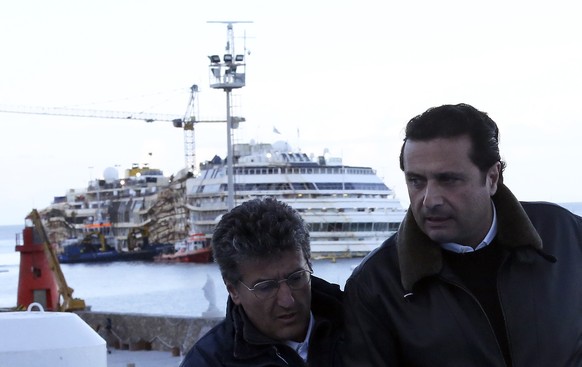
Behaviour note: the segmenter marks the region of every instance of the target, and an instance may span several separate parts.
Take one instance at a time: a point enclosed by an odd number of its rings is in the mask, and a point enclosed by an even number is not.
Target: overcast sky
[[[225,92],[209,88],[207,55],[224,53],[227,26],[207,21],[253,21],[234,25],[237,48],[247,46],[247,85],[235,100],[237,112],[248,120],[234,133],[237,142],[286,140],[306,153],[321,155],[326,147],[347,164],[374,167],[406,206],[408,202],[404,181],[398,166],[398,155],[406,121],[430,107],[447,103],[466,102],[488,113],[500,126],[502,155],[508,164],[504,181],[521,200],[582,201],[581,139],[582,67],[582,6],[576,1],[338,1],[228,1],[67,0],[37,1],[23,0],[0,3],[0,106],[56,107],[170,114],[181,116],[186,112],[190,86],[197,84],[200,119],[225,118]],[[32,208],[41,209],[70,188],[83,188],[91,178],[101,177],[106,167],[128,168],[132,163],[148,163],[171,174],[184,167],[183,130],[172,127],[171,123],[0,113],[0,158],[2,173],[0,184],[0,224],[21,224]],[[226,127],[222,124],[200,124],[195,129],[197,162],[226,154]],[[282,134],[273,134],[273,126]]]

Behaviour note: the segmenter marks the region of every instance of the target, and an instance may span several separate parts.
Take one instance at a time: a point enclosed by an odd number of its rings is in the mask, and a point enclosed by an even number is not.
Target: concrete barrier
[[[223,317],[180,317],[160,315],[152,315],[117,313],[96,312],[92,311],[75,312],[106,341],[108,348],[127,350],[146,350],[169,351],[174,355],[184,355],[194,344],[197,340],[223,319]]]

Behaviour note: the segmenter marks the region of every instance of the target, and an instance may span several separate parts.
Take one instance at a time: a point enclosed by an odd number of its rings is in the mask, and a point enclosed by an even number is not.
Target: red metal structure
[[[17,304],[19,308],[27,308],[31,303],[36,302],[41,304],[45,310],[58,311],[59,292],[56,279],[50,265],[49,260],[45,253],[44,244],[39,235],[33,227],[25,227],[23,231],[23,245],[16,245],[16,251],[20,252],[20,268],[18,288]]]
[[[72,297],[73,289],[68,286],[54,250],[48,239],[37,210],[35,208],[27,217],[26,225],[23,231],[23,245],[17,245],[15,250],[21,253],[17,303],[18,308],[27,308],[30,304],[35,302],[41,304],[46,311],[65,311],[84,310],[86,306],[84,300]]]

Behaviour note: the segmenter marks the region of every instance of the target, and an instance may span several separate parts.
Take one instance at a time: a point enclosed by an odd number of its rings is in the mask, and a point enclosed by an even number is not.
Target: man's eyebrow
[[[308,270],[306,269],[305,269],[305,265],[301,266],[300,266],[294,270],[291,271],[282,278],[281,279],[271,278],[260,278],[252,283],[252,284],[256,284],[260,282],[269,281],[277,281],[282,279],[286,279],[291,275],[297,272],[304,270]]]
[[[422,178],[429,177],[438,179],[459,178],[465,177],[464,176],[464,174],[460,172],[448,171],[444,172],[439,172],[427,175],[422,174],[414,172],[405,172],[405,177],[408,178]]]
[[[458,178],[461,178],[465,176],[462,173],[458,172],[446,171],[448,172],[440,172],[435,174],[434,177],[438,179]]]
[[[413,172],[411,171],[407,171],[409,172],[405,172],[405,176],[408,177],[424,177],[424,176],[418,173]]]

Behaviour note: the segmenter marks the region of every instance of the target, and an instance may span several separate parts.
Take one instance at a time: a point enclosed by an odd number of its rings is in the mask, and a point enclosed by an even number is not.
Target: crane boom
[[[89,109],[78,109],[62,107],[44,107],[17,105],[15,106],[0,106],[0,112],[26,114],[49,115],[81,117],[103,118],[110,119],[129,119],[142,120],[147,122],[160,121],[168,121],[172,122],[177,121],[182,121],[181,117],[175,115],[147,113],[141,113],[118,111],[108,111]]]
[[[183,128],[184,136],[185,165],[189,171],[195,170],[195,152],[194,125],[198,123],[225,123],[227,120],[198,120],[196,114],[196,101],[195,97],[198,90],[197,84],[191,87],[191,95],[186,114],[182,117],[177,115],[137,112],[115,111],[88,109],[79,109],[63,107],[44,107],[20,105],[0,105],[0,112],[8,113],[78,117],[111,119],[142,120],[149,123],[156,121],[167,121],[172,122],[173,126],[177,128]]]

